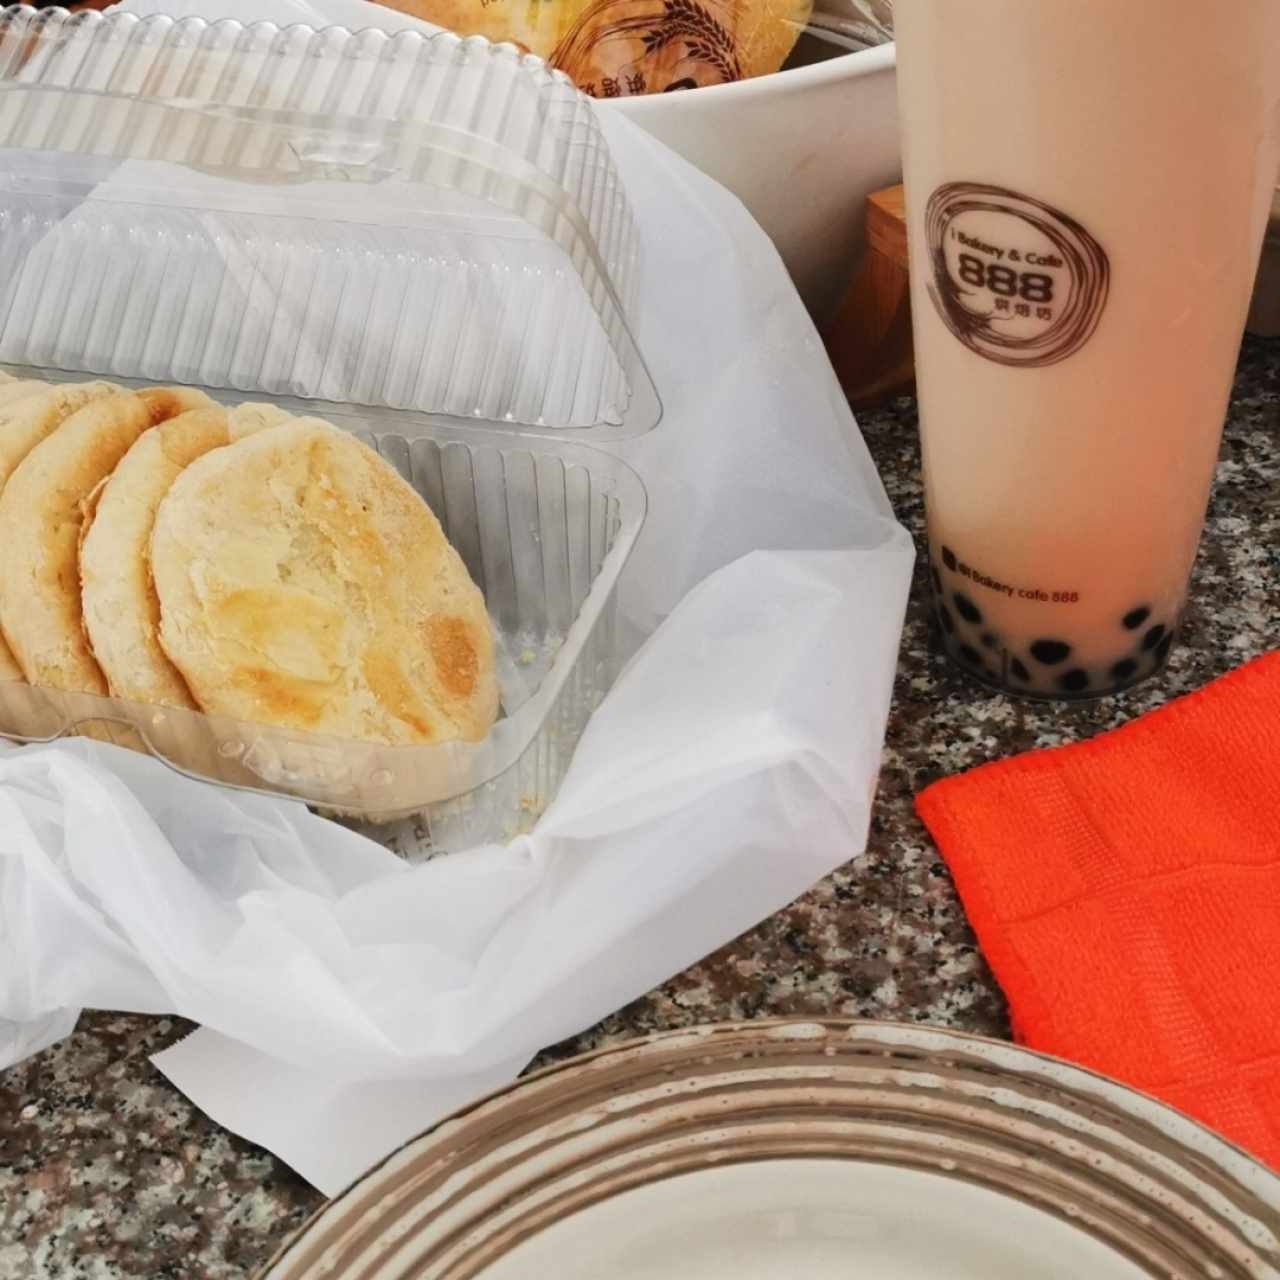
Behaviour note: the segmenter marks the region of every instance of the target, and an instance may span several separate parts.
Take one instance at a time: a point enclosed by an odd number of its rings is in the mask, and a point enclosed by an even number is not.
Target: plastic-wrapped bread
[[[719,84],[769,73],[780,69],[812,11],[812,0],[547,0],[532,5],[521,0],[395,0],[390,6],[463,34],[479,34],[495,41],[511,41],[539,55],[570,76],[586,92],[599,98],[643,94]]]

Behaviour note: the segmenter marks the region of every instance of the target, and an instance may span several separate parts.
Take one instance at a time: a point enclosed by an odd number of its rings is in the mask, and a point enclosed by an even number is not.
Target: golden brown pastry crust
[[[43,382],[10,379],[0,386],[0,492],[12,471],[32,449],[72,413],[90,401],[118,391],[111,384],[99,382],[65,385],[54,388]],[[0,632],[0,681],[24,679],[22,669]]]
[[[11,473],[0,497],[0,544],[6,551],[0,559],[0,626],[15,658],[29,682],[46,687],[102,694],[108,693],[106,681],[89,649],[82,622],[78,565],[79,538],[86,501],[142,432],[179,412],[213,404],[202,392],[179,388],[157,388],[139,392],[120,392],[96,398],[68,416],[27,454]]]
[[[495,720],[498,702],[491,629],[483,598],[428,507],[392,467],[356,439],[321,421],[304,418],[267,428],[196,460],[176,479],[157,512],[151,551],[152,571],[161,606],[160,642],[204,711],[373,743],[422,743],[482,738]]]
[[[293,416],[274,405],[268,403],[244,402],[228,412],[229,443],[234,443],[249,434],[292,420]]]
[[[8,407],[16,402],[48,389],[50,384],[37,380],[18,380],[10,377],[7,381],[0,385],[0,407]]]
[[[79,558],[83,619],[90,647],[114,697],[194,709],[196,704],[182,678],[159,644],[160,605],[152,581],[149,558],[151,534],[159,504],[179,474],[195,459],[229,442],[228,413],[217,407],[184,412],[142,433],[93,496],[86,516]]]

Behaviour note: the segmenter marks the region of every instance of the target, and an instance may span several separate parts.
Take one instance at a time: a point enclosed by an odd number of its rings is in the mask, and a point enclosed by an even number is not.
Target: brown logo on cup
[[[1047,204],[998,186],[956,183],[941,186],[930,199],[926,213],[926,233],[934,275],[928,291],[943,322],[960,341],[981,356],[1007,366],[1044,367],[1065,360],[1086,344],[1098,326],[1110,289],[1110,265],[1105,251],[1081,224]]]

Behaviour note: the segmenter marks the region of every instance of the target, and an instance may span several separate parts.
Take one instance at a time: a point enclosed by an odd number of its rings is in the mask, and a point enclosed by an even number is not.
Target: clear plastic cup
[[[1174,642],[1200,534],[1280,155],[1280,2],[1241,0],[1219,6],[1151,0],[906,0],[896,8],[915,333],[932,578],[945,647],[974,676],[1018,695],[1073,698],[1099,696],[1141,681],[1162,668]]]

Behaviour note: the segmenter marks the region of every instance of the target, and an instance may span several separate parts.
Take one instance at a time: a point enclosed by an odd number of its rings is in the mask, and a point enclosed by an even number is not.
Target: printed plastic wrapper
[[[893,13],[893,0],[815,0],[810,24],[820,34],[852,51],[880,46],[894,40]]]
[[[480,34],[496,42],[509,41],[548,60],[591,96],[610,97],[673,91],[731,82],[777,71],[785,61],[810,15],[813,0],[545,0],[531,5],[523,0],[394,0],[392,7],[461,34]]]
[[[816,0],[815,11],[824,15],[839,15],[851,24],[860,26],[866,43],[871,44],[884,43],[893,39],[893,0]]]
[[[633,199],[645,262],[637,303],[638,334],[667,407],[662,428],[610,448],[637,469],[650,491],[650,517],[619,586],[619,646],[631,660],[589,724],[557,797],[530,834],[411,865],[377,842],[284,799],[225,790],[176,776],[160,762],[84,738],[0,751],[0,1066],[65,1037],[83,1007],[184,1015],[202,1028],[155,1059],[168,1078],[220,1124],[270,1149],[328,1194],[449,1111],[512,1079],[540,1049],[579,1032],[741,934],[865,848],[914,549],[896,521],[813,327],[772,246],[736,200],[614,112],[599,112],[620,174]]]

